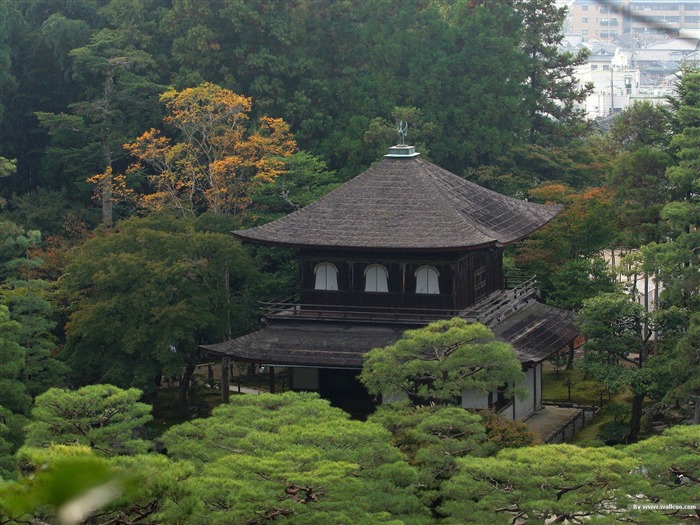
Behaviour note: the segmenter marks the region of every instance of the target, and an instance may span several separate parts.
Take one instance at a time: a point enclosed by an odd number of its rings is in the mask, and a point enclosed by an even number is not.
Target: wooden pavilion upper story
[[[379,163],[312,204],[274,222],[233,234],[244,241],[263,244],[296,248],[299,261],[299,297],[294,300],[298,310],[329,311],[335,309],[360,310],[401,309],[410,312],[432,311],[441,316],[455,315],[507,286],[502,263],[504,246],[521,239],[553,218],[561,207],[536,204],[508,197],[475,184],[421,159],[411,146],[395,146]]]
[[[561,208],[522,201],[488,190],[421,159],[412,146],[394,146],[380,162],[310,205],[271,223],[234,233],[241,241],[296,249],[299,265],[299,292],[296,297],[264,304],[266,324],[262,329],[224,343],[202,346],[210,354],[265,366],[266,370],[286,368],[293,389],[317,391],[339,405],[367,395],[355,377],[368,350],[396,343],[406,329],[457,316],[489,326],[497,337],[510,343],[526,371],[532,397],[528,403],[512,402],[512,418],[524,418],[541,407],[542,361],[571,342],[578,335],[571,313],[538,303],[532,280],[513,287],[503,269],[503,247],[528,235],[554,218]],[[491,407],[495,394],[473,399],[465,392],[463,407]]]

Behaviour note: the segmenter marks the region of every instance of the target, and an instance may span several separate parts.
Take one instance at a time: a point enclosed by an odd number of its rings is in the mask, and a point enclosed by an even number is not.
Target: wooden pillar
[[[275,393],[275,373],[274,367],[270,366],[269,375],[269,389],[270,393]]]
[[[654,310],[657,311],[660,309],[659,302],[659,277],[657,272],[655,272],[654,277]],[[654,341],[655,349],[658,350],[659,336],[659,332],[657,327],[654,331]]]
[[[690,398],[695,404],[694,411],[693,424],[698,425],[700,425],[700,396],[692,395],[691,394]]]
[[[222,400],[225,403],[229,401],[230,393],[229,383],[230,371],[230,357],[223,357],[221,365],[221,378]]]
[[[572,369],[574,368],[573,361],[574,363],[575,353],[574,340],[573,340],[568,343],[567,359],[566,368],[567,370]]]

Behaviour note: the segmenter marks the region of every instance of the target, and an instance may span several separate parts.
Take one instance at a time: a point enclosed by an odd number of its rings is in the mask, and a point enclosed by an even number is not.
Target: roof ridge
[[[461,204],[451,190],[452,188],[446,183],[445,178],[450,178],[461,184],[468,185],[472,185],[478,188],[485,189],[468,180],[441,168],[438,166],[425,161],[425,168],[428,173],[436,183],[435,188],[447,197],[448,199],[457,204]],[[497,240],[497,237],[492,230],[487,230],[480,224],[470,223],[469,219],[474,219],[464,213],[463,210],[452,207],[450,208],[459,216],[461,221],[472,229],[476,230],[486,238],[493,242]]]

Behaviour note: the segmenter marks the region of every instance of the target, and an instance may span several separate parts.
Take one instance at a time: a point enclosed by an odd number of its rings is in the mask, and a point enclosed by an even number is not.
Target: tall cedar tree
[[[585,63],[589,53],[585,50],[581,50],[575,55],[569,52],[562,52],[559,47],[563,39],[562,27],[566,19],[567,7],[557,7],[555,0],[517,0],[515,4],[517,10],[523,18],[523,48],[527,62],[527,90],[524,103],[529,115],[529,139],[531,143],[561,143],[568,137],[579,132],[584,120],[584,110],[577,107],[577,103],[583,102],[593,88],[591,83],[578,88],[574,74],[575,68]]]

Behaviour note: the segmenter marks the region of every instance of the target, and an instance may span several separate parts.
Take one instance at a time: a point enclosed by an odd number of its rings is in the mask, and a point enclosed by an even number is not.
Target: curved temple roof
[[[519,240],[548,222],[560,211],[561,207],[536,204],[505,196],[468,181],[416,156],[406,158],[385,157],[380,162],[310,205],[268,224],[234,233],[237,237],[250,242],[294,247],[311,246],[318,247],[427,250],[448,250],[472,248],[491,245],[503,245]]]

